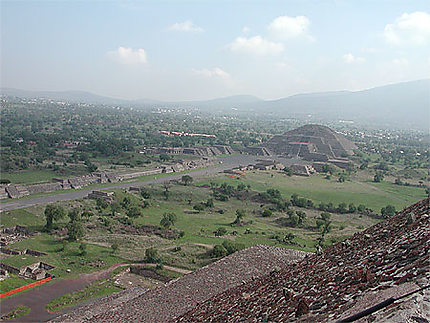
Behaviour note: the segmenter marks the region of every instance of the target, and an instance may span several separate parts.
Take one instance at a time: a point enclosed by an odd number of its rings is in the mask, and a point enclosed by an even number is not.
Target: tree
[[[291,227],[295,227],[299,224],[300,220],[300,218],[299,218],[294,210],[289,210],[287,213],[289,217],[289,224]]]
[[[239,209],[237,210],[236,211],[236,218],[234,222],[233,223],[233,224],[240,225],[242,222],[242,220],[246,213],[245,214],[245,210]]]
[[[159,263],[161,262],[161,258],[158,255],[158,253],[156,249],[154,248],[149,248],[145,250],[145,255],[144,262],[151,263]]]
[[[346,178],[344,174],[340,174],[338,180],[338,182],[342,183],[345,182]]]
[[[115,202],[110,205],[111,211],[111,215],[114,216],[115,216],[115,214],[121,211],[121,207],[119,203],[117,202]]]
[[[337,212],[343,214],[348,212],[347,206],[346,203],[341,203],[338,205]]]
[[[115,242],[111,245],[112,253],[115,253],[119,248],[119,246],[117,242]]]
[[[214,207],[214,203],[213,199],[209,198],[206,202],[206,204],[205,202],[206,207],[210,208]]]
[[[294,234],[290,232],[291,233],[287,233],[283,239],[283,242],[289,244],[293,244],[294,242],[295,235]]]
[[[214,232],[215,236],[222,236],[226,234],[227,232],[226,228],[222,227],[220,227]]]
[[[166,154],[160,154],[159,158],[160,160],[160,161],[164,162],[170,160],[170,156]]]
[[[108,206],[109,205],[106,200],[101,198],[97,198],[96,202],[97,206],[103,209],[106,209]]]
[[[227,253],[227,255],[229,255],[235,252],[244,248],[244,245],[235,243],[231,241],[227,240],[226,240],[224,241],[223,241],[222,245],[225,249]]]
[[[237,191],[244,191],[246,189],[246,185],[243,183],[239,183],[237,186]]]
[[[374,176],[373,181],[377,183],[382,182],[384,179],[384,174],[381,172],[377,172]]]
[[[148,199],[151,197],[149,192],[146,189],[142,188],[140,190],[140,195],[143,197],[141,198]]]
[[[185,175],[183,176],[182,176],[181,180],[185,186],[186,186],[192,183],[193,182],[193,178],[189,175]]]
[[[385,217],[391,217],[395,215],[396,211],[395,207],[392,205],[387,205],[387,206],[382,208],[381,211],[381,215]]]
[[[60,205],[48,204],[45,209],[44,213],[46,218],[46,229],[51,232],[54,221],[59,221],[59,220],[65,217],[66,213],[64,209]]]
[[[78,240],[84,236],[84,229],[82,225],[79,221],[72,221],[74,222],[69,222],[68,226],[67,224],[68,234],[69,240],[73,241],[77,241]]]
[[[221,245],[215,245],[212,251],[212,257],[214,258],[218,258],[223,257],[227,255],[227,250]]]
[[[305,212],[303,211],[296,211],[296,214],[299,218],[299,223],[297,224],[302,225],[305,220],[307,216]]]
[[[175,213],[164,213],[162,219],[160,220],[160,224],[164,229],[168,229],[172,226],[173,226],[176,221],[177,221],[177,217]]]
[[[357,211],[362,214],[366,211],[366,206],[362,204],[361,204],[357,207]]]
[[[287,167],[286,166],[283,170],[286,174],[288,176],[292,176],[293,174],[293,172],[291,168]]]
[[[164,182],[163,185],[163,194],[165,198],[165,200],[168,200],[170,191],[170,187],[171,187],[170,183],[166,182]]]
[[[142,209],[139,207],[134,205],[134,206],[129,207],[127,211],[127,216],[132,217],[130,218],[135,218],[139,217],[143,215]]]
[[[79,247],[80,253],[81,256],[85,256],[87,252],[86,251],[86,247],[87,247],[85,243],[81,243]]]
[[[205,206],[201,203],[199,203],[193,206],[194,211],[195,210],[199,212],[204,210]]]
[[[64,251],[63,252],[66,250],[68,242],[66,239],[63,239],[62,241],[62,245],[60,251]]]
[[[269,209],[265,209],[262,213],[262,217],[268,217],[272,216],[272,211]]]
[[[321,212],[320,218],[317,218],[316,221],[317,228],[321,230],[322,232],[322,236],[323,238],[325,234],[330,232],[331,230],[331,214],[327,212],[323,212],[322,214]]]
[[[350,203],[348,207],[348,212],[351,213],[355,213],[357,210],[356,206],[352,203]]]
[[[70,222],[79,221],[81,220],[81,216],[80,211],[78,208],[74,208],[68,212],[68,217],[70,218]]]

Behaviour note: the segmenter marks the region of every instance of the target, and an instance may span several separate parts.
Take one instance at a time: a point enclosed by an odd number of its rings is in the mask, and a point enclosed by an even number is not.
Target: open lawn
[[[195,181],[192,185],[171,184],[169,188],[168,200],[163,193],[163,184],[145,186],[145,190],[150,193],[149,205],[141,210],[143,215],[128,219],[124,198],[134,205],[143,205],[143,199],[139,193],[128,193],[121,189],[116,189],[116,200],[121,206],[114,216],[109,206],[104,209],[97,207],[94,200],[69,201],[61,203],[68,209],[74,207],[91,211],[93,215],[82,220],[86,230],[84,240],[87,246],[85,255],[81,255],[78,242],[67,243],[63,251],[63,237],[43,232],[32,237],[13,244],[10,248],[21,250],[28,248],[48,253],[48,255],[40,257],[21,255],[6,257],[2,262],[19,267],[41,261],[56,266],[50,272],[58,278],[70,278],[85,272],[97,271],[119,262],[142,262],[145,256],[145,250],[151,247],[156,248],[164,263],[172,266],[195,270],[215,260],[211,255],[212,247],[227,240],[244,247],[260,244],[313,251],[320,233],[316,228],[316,220],[322,213],[316,209],[292,208],[306,212],[306,219],[302,225],[295,227],[285,226],[288,218],[286,212],[274,211],[271,217],[263,217],[261,212],[274,204],[251,199],[251,195],[264,192],[271,188],[278,189],[284,199],[289,199],[293,193],[312,200],[316,206],[321,202],[346,203],[362,204],[377,211],[388,204],[393,204],[399,210],[426,196],[423,188],[399,186],[388,182],[374,183],[364,178],[354,178],[342,183],[317,175],[309,177],[287,176],[279,171],[251,171],[237,179],[222,174]],[[331,217],[332,229],[325,237],[325,246],[341,240],[378,222],[377,219],[356,213],[340,214],[333,213]],[[45,220],[43,214],[43,205],[25,209],[2,213],[2,226],[25,225],[35,230],[42,230]],[[214,205],[198,211],[193,207],[213,198],[210,186],[210,182],[231,184],[235,187],[240,183],[250,186],[250,195],[241,199],[230,197],[228,201],[214,200]],[[176,213],[177,219],[172,228],[183,232],[183,236],[175,240],[166,239],[154,234],[134,234],[126,230],[145,225],[159,226],[163,213]],[[16,288],[19,284],[19,278],[13,277],[6,280],[4,286]],[[244,210],[245,214],[240,225],[233,224],[237,210]],[[115,241],[118,245],[119,249],[113,252],[111,246]],[[57,226],[64,227],[69,218],[65,218]],[[284,238],[289,234],[294,235],[292,240],[286,242]],[[215,231],[225,229],[224,233],[216,236]],[[29,283],[22,279],[22,285]]]
[[[247,171],[246,174],[238,179],[234,179],[227,176],[223,176],[215,177],[207,180],[202,184],[208,184],[212,181],[217,183],[221,183],[225,182],[236,185],[240,182],[251,185],[251,189],[259,191],[264,191],[270,188],[276,188],[283,194],[288,197],[295,193],[301,196],[312,200],[316,203],[325,202],[323,203],[332,202],[338,204],[344,202],[348,204],[352,202],[356,205],[363,204],[372,209],[379,212],[381,208],[389,204],[394,205],[397,209],[401,209],[417,201],[426,197],[424,188],[400,186],[388,182],[376,183],[369,180],[360,181],[352,177],[352,179],[343,183],[339,183],[334,179],[329,180],[325,179],[323,175],[314,175],[309,177],[293,176],[289,177],[281,172],[271,171]]]

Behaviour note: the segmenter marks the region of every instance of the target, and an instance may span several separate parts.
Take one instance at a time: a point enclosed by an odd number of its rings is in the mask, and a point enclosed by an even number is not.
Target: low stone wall
[[[138,172],[119,174],[115,173],[99,172],[88,175],[65,179],[54,178],[52,183],[48,183],[25,185],[10,184],[5,186],[0,187],[0,197],[2,196],[12,198],[20,198],[27,195],[34,194],[47,193],[64,189],[78,189],[97,183],[105,183],[110,182],[112,183],[144,176],[161,174],[162,173],[179,172],[191,169],[209,166],[212,162],[206,157],[201,158],[203,159],[198,160],[184,161],[176,164],[149,170],[146,170]],[[226,147],[223,151],[230,151],[232,148]],[[220,151],[217,147],[213,149]],[[206,148],[210,150],[210,147]]]
[[[16,267],[12,266],[2,263],[0,263],[0,268],[7,271],[7,272],[15,274],[19,274],[20,273],[20,269]]]

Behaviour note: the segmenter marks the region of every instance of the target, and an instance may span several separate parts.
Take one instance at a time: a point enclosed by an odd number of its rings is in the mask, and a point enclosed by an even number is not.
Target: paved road
[[[47,196],[30,198],[2,203],[0,205],[0,212],[23,208],[24,208],[36,205],[63,201],[80,199],[88,195],[93,189],[84,189],[84,190],[66,192],[64,193]],[[190,170],[189,174],[196,178],[213,174],[242,165],[247,165],[255,162],[259,157],[247,155],[239,155],[237,156],[231,156],[217,159],[223,163],[210,168],[198,170]],[[162,183],[169,180],[180,179],[184,174],[178,174],[172,173],[172,175],[150,180],[129,183],[117,183],[101,188],[96,188],[99,190],[105,190],[150,185],[148,184]]]

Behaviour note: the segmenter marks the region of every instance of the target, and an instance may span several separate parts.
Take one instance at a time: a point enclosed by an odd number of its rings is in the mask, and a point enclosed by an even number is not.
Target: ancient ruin
[[[95,304],[72,312],[56,318],[53,322],[74,322],[81,321],[104,322],[168,322],[184,313],[200,303],[228,289],[257,279],[271,272],[297,262],[307,256],[305,252],[261,245],[258,245],[235,253],[216,262],[170,282],[166,285],[146,292],[143,288],[134,288],[120,293],[121,301],[114,296],[108,296],[109,302],[99,301]]]

